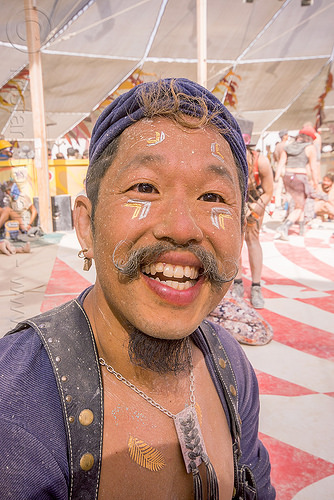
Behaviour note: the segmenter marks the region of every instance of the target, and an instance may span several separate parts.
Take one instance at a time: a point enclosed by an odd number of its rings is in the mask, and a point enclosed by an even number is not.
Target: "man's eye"
[[[155,193],[157,192],[156,188],[152,185],[148,183],[139,183],[131,187],[131,190],[137,191],[137,192],[149,194],[151,193]]]
[[[219,195],[215,193],[207,193],[203,195],[199,198],[202,201],[214,203],[224,203],[224,199]]]

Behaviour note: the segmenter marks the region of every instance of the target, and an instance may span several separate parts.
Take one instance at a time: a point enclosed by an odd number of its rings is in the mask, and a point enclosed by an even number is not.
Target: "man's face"
[[[326,175],[323,179],[322,184],[322,188],[325,193],[329,192],[333,184],[332,180],[328,177]]]
[[[229,287],[230,282],[218,288],[201,276],[202,264],[200,258],[187,248],[190,243],[212,254],[220,272],[226,271],[230,275],[236,268],[242,244],[241,215],[241,195],[235,162],[227,142],[218,132],[208,127],[194,130],[183,128],[164,118],[149,120],[142,120],[127,128],[122,134],[117,155],[101,183],[94,222],[95,230],[93,246],[97,275],[95,290],[101,305],[105,307],[113,326],[120,325],[128,329],[132,326],[151,336],[168,339],[182,338],[192,332],[221,299]],[[113,262],[119,263],[127,260],[129,249],[136,250],[160,243],[171,243],[176,246],[155,258],[153,264],[141,266],[138,277],[132,280],[127,279],[116,268]]]

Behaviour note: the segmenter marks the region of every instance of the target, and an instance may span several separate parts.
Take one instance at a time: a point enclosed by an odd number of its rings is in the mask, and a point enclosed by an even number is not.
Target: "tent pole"
[[[49,233],[53,231],[52,224],[51,205],[49,191],[49,183],[48,162],[46,133],[43,84],[41,62],[40,39],[38,11],[33,0],[24,0],[25,17],[26,27],[27,47],[29,55],[29,68],[30,88],[34,134],[34,142],[35,156],[34,161],[37,174],[37,183],[39,203],[39,213],[40,225],[45,232]]]
[[[198,60],[197,67],[197,82],[203,86],[207,88],[207,0],[197,0],[197,6],[196,10],[197,16],[197,56]]]

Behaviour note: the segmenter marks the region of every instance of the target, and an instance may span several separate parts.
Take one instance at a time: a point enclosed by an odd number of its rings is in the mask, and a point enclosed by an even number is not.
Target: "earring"
[[[92,263],[92,259],[85,256],[85,253],[89,250],[86,248],[82,249],[78,252],[78,257],[84,259],[83,270],[88,272],[91,267]]]

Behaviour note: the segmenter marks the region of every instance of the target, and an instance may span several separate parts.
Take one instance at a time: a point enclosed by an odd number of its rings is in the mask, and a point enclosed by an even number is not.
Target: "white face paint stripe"
[[[139,200],[135,200],[129,199],[125,205],[125,206],[129,206],[135,208],[134,212],[132,216],[132,219],[137,218],[139,215],[139,221],[147,216],[151,206],[151,202],[146,202]]]
[[[165,138],[165,134],[162,130],[161,132],[157,132],[155,133],[155,137],[147,140],[147,146],[153,146],[158,144],[162,142]]]
[[[213,156],[219,160],[224,163],[224,157],[219,151],[219,145],[216,143],[212,143],[211,146],[211,152]]]
[[[211,209],[211,220],[213,225],[219,229],[221,229],[219,228],[225,229],[225,219],[232,219],[232,217],[231,213],[228,209],[215,207]]]

